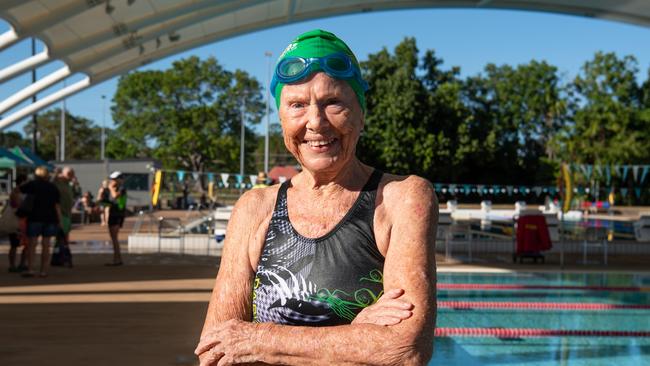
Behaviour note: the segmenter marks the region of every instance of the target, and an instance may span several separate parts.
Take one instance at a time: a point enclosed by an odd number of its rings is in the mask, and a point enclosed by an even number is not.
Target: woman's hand
[[[404,289],[393,289],[384,293],[376,303],[363,309],[355,318],[351,324],[371,324],[387,326],[394,325],[412,316],[413,303],[398,298],[404,294]]]
[[[260,335],[257,331],[255,324],[237,319],[232,319],[227,321],[220,323],[203,335],[195,351],[200,361],[200,366],[218,365],[219,366],[243,363],[252,363],[256,362],[258,357],[253,353],[255,341]]]

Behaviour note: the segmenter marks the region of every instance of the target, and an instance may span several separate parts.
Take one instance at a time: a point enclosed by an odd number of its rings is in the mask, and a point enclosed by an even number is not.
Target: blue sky
[[[487,63],[516,65],[533,59],[546,61],[558,67],[566,81],[575,77],[583,63],[592,57],[596,51],[615,52],[619,55],[634,55],[639,62],[639,81],[646,80],[650,66],[650,28],[615,22],[556,14],[516,11],[473,9],[422,9],[379,12],[335,17],[303,22],[256,32],[213,43],[149,64],[141,69],[165,69],[175,60],[193,55],[203,58],[215,56],[226,69],[233,70],[238,68],[248,72],[266,85],[269,58],[264,56],[265,51],[271,51],[276,58],[293,37],[307,30],[320,28],[332,31],[345,40],[361,60],[385,47],[391,50],[405,37],[415,37],[420,51],[432,49],[445,61],[443,67],[460,66],[463,76],[474,75],[480,72]],[[107,95],[107,107],[117,87],[117,77],[104,82],[68,98],[67,106],[71,113],[89,118],[100,125],[103,117],[101,95]],[[0,53],[0,69],[31,55],[31,42],[24,41]],[[0,85],[0,99],[3,99],[27,85],[32,78],[29,74]],[[61,67],[62,63],[54,62],[39,69],[38,74],[42,76]],[[24,121],[13,126],[10,130],[23,131]],[[0,20],[0,33],[8,29],[7,24]],[[68,79],[68,84],[83,77],[78,75]],[[112,126],[112,120],[106,112],[107,126]],[[60,84],[50,88],[49,92],[62,88]],[[273,113],[271,120],[277,119]]]

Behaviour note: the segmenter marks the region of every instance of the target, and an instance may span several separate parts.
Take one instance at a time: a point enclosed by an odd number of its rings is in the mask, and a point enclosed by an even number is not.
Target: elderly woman
[[[362,79],[356,58],[344,42],[328,31],[316,30],[299,35],[279,57],[271,87],[277,103],[286,147],[302,165],[302,172],[283,184],[249,191],[237,202],[228,226],[222,259],[197,352],[202,365],[273,364],[294,365],[319,364],[424,365],[431,358],[436,314],[434,241],[437,222],[437,201],[430,183],[420,177],[385,174],[359,161],[355,155],[355,148],[364,124],[366,82]]]

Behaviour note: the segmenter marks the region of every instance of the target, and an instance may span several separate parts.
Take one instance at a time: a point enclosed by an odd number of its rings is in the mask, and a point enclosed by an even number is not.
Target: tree
[[[597,52],[593,59],[583,65],[581,74],[575,78],[572,85],[575,101],[574,123],[563,140],[564,156],[565,160],[588,164],[615,164],[641,162],[647,155],[647,139],[650,119],[644,118],[641,108],[641,92],[636,82],[637,62],[633,56],[618,57],[613,53]]]
[[[367,95],[367,110],[365,132],[359,143],[359,155],[362,160],[370,164],[394,173],[413,173],[432,178],[440,175],[441,167],[446,166],[451,155],[451,142],[445,134],[445,121],[449,124],[454,123],[443,119],[434,121],[436,107],[440,107],[431,95],[432,91],[442,88],[441,84],[450,82],[444,77],[453,79],[453,72],[449,75],[438,70],[439,62],[432,53],[428,53],[424,63],[427,73],[424,79],[417,74],[420,63],[415,39],[407,38],[396,46],[393,56],[385,49],[375,54],[370,55],[368,61],[362,63],[365,77],[371,87]],[[441,112],[441,114],[453,114],[453,112]]]
[[[555,67],[546,63],[534,61],[514,67],[507,65],[497,66],[489,63],[484,70],[484,74],[469,78],[466,85],[467,99],[471,109],[471,117],[467,130],[474,135],[473,141],[486,141],[470,155],[472,161],[478,158],[477,153],[488,163],[480,167],[467,161],[463,164],[477,167],[470,173],[476,176],[476,170],[488,173],[481,176],[481,181],[493,183],[533,184],[537,182],[549,183],[553,178],[552,168],[548,165],[548,161],[553,159],[557,153],[549,142],[567,122],[566,90],[560,83],[560,78]]]
[[[65,139],[65,159],[98,159],[100,152],[100,128],[94,125],[92,121],[86,118],[70,114],[66,110]],[[46,160],[58,160],[60,157],[58,150],[60,135],[61,109],[56,108],[40,114],[37,117],[39,141],[38,150],[39,156]],[[30,121],[24,128],[26,134],[31,137],[33,130],[33,125]]]
[[[14,131],[10,131],[6,132],[0,132],[0,146],[7,148],[18,146],[23,147],[30,147],[30,142],[28,139],[24,138],[22,134],[18,132]]]
[[[172,63],[172,68],[161,71],[134,72],[120,78],[117,91],[113,100],[112,114],[117,128],[109,143],[108,155],[118,158],[141,156],[152,156],[161,160],[166,167],[200,171],[211,169],[239,170],[239,138],[243,111],[247,124],[255,124],[260,121],[264,108],[259,82],[241,70],[231,72],[223,69],[213,57],[203,61],[195,56]],[[256,140],[252,130],[246,127],[246,146],[254,146]],[[246,148],[246,170],[253,170],[252,154],[253,148]]]

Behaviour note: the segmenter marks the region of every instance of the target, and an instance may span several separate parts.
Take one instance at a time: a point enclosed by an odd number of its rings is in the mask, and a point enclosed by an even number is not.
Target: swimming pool
[[[430,365],[650,365],[650,275],[603,274],[509,273],[439,273],[438,278],[438,308],[437,324],[438,332],[449,335],[436,337],[434,355]]]

